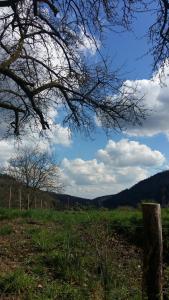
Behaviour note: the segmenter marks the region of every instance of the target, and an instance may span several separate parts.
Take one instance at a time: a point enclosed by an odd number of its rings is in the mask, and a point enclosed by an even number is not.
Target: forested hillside
[[[169,171],[164,171],[159,173],[158,173],[153,176],[138,183],[130,188],[120,192],[119,194],[105,196],[94,199],[94,203],[98,206],[101,206],[109,208],[114,208],[120,206],[131,206],[136,207],[140,203],[143,201],[155,201],[161,203],[162,207],[168,206],[169,202]]]
[[[65,194],[60,194],[52,192],[48,192],[42,191],[38,189],[27,188],[22,184],[18,183],[15,179],[7,175],[0,175],[0,207],[8,207],[10,198],[11,198],[11,207],[19,207],[20,198],[22,198],[22,207],[27,209],[28,198],[29,196],[30,204],[30,208],[41,208],[42,205],[44,209],[45,208],[68,209],[84,208],[87,207],[96,207],[115,208],[121,206],[127,206],[136,207],[143,201],[155,201],[160,203],[164,207],[168,206],[169,202],[169,171],[164,171],[153,176],[138,183],[130,188],[113,195],[107,195],[93,199],[93,200],[73,196]],[[112,188],[113,191],[113,185]]]

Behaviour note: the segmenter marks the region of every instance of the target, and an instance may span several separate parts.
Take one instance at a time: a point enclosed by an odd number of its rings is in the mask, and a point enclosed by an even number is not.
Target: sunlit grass
[[[109,300],[116,299],[122,300],[141,299],[141,279],[140,260],[139,256],[135,254],[135,249],[119,240],[116,236],[117,232],[123,235],[131,234],[134,237],[136,233],[137,224],[141,224],[141,211],[122,209],[112,211],[102,210],[74,211],[63,211],[41,210],[20,211],[16,210],[0,209],[0,218],[5,225],[9,222],[15,227],[15,231],[10,232],[11,243],[16,243],[16,248],[13,249],[8,246],[8,256],[12,263],[12,255],[19,256],[13,270],[9,272],[0,272],[0,293],[6,296],[13,295],[19,296],[23,299],[56,299],[60,300],[64,299],[75,300]]]

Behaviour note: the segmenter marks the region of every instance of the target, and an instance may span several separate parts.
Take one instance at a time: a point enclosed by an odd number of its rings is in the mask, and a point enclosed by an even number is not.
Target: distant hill
[[[10,193],[10,187],[12,192],[11,203],[11,207],[19,207],[19,196],[20,190],[22,195],[22,204],[23,208],[27,208],[28,196],[29,194],[30,202],[30,207],[34,208],[35,206],[40,208],[43,201],[43,207],[46,208],[67,209],[71,208],[96,207],[115,208],[121,206],[128,206],[137,207],[139,203],[145,200],[159,202],[164,207],[169,205],[169,171],[164,171],[157,174],[136,184],[129,189],[124,190],[119,193],[112,195],[107,195],[100,197],[98,197],[92,200],[73,196],[65,194],[59,194],[51,192],[46,192],[39,190],[28,189],[23,185],[17,182],[16,180],[9,176],[0,174],[0,207],[8,207],[9,203]]]
[[[0,174],[0,207],[9,207],[9,202],[10,196],[11,207],[16,208],[20,208],[20,194],[21,196],[22,204],[22,208],[28,208],[28,198],[29,196],[30,208],[41,208],[41,206],[44,208],[55,208],[57,209],[78,208],[91,205],[94,203],[91,200],[83,198],[73,196],[65,194],[60,194],[52,192],[48,192],[42,191],[38,189],[35,190],[31,188],[27,188],[22,184],[18,182],[13,178],[5,174]],[[10,195],[11,192],[11,196]]]
[[[17,181],[17,180],[5,174],[0,174],[0,207],[9,207],[9,201],[12,208],[19,208],[20,206],[20,198],[21,200],[21,207],[27,209],[28,207],[28,198],[29,200],[29,207],[31,208],[35,208],[35,207],[39,208],[42,206],[43,208],[47,208],[54,207],[53,201],[53,197],[52,197],[46,192],[42,191],[38,189],[27,188],[22,184],[18,182]]]
[[[124,190],[119,193],[113,195],[109,195],[93,199],[94,204],[98,207],[115,208],[119,206],[131,206],[136,207],[141,201],[146,200],[151,200],[160,203],[164,207],[169,205],[169,170],[158,173],[155,175],[136,184],[129,189]]]
[[[60,208],[64,207],[67,208],[71,208],[89,206],[93,205],[94,203],[93,201],[88,199],[79,197],[73,196],[66,194],[61,194],[50,192],[50,196],[54,199],[54,202],[56,199],[56,206],[57,208],[60,204]]]

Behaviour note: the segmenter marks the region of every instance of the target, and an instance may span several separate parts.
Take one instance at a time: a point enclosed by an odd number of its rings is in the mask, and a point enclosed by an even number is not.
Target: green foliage
[[[39,232],[35,232],[32,237],[33,244],[36,248],[36,249],[40,251],[44,251],[47,250],[45,251],[51,250],[54,246],[53,237],[52,232],[51,234],[48,230],[44,229]]]
[[[34,287],[34,278],[31,276],[27,274],[21,269],[16,269],[16,270],[9,273],[0,275],[0,290],[1,294],[15,294],[15,293],[19,294],[23,292],[26,293],[29,291],[30,292]]]
[[[14,224],[16,230],[10,234],[11,241],[15,241],[16,245],[10,244],[8,257],[18,256],[15,259],[22,268],[22,272],[17,270],[6,274],[1,277],[0,291],[4,293],[4,296],[20,295],[21,299],[56,300],[66,299],[73,300],[115,300],[122,300],[141,299],[141,279],[140,260],[133,247],[125,243],[117,234],[118,230],[125,237],[130,234],[134,237],[137,231],[137,227],[141,222],[141,212],[122,208],[114,211],[98,210],[78,211],[66,211],[32,210],[28,211],[6,210],[0,210],[0,215],[2,219],[10,220],[10,224]],[[18,283],[20,276],[23,279]]]
[[[11,234],[13,231],[12,226],[7,224],[1,227],[0,228],[0,236],[3,236]]]
[[[0,210],[0,216],[3,226],[0,227],[0,238],[6,240],[10,240],[8,247],[4,247],[3,256],[6,252],[6,258],[8,262],[11,259],[13,267],[13,258],[15,258],[14,270],[11,272],[4,270],[0,275],[0,291],[4,298],[8,296],[12,298],[12,295],[20,295],[21,299],[42,300],[54,299],[59,300],[63,299],[96,300],[141,300],[141,257],[138,249],[134,245],[142,245],[142,240],[143,228],[141,211],[122,207],[117,210],[93,210],[74,212],[76,211],[29,210],[31,211],[6,210]],[[169,261],[169,208],[162,209],[162,215],[164,246],[164,255],[165,261]],[[169,292],[169,270],[167,265],[164,269],[164,291],[166,299]],[[3,235],[10,235],[4,239]],[[15,256],[19,256],[17,262]],[[16,254],[14,252],[16,246]]]

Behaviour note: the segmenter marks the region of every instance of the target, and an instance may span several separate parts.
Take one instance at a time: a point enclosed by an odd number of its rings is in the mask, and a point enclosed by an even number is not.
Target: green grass
[[[104,209],[96,210],[78,211],[62,211],[46,210],[42,210],[36,209],[38,210],[20,211],[16,209],[6,209],[0,208],[0,220],[12,220],[18,218],[37,220],[45,222],[51,221],[56,222],[64,222],[69,225],[70,224],[88,223],[95,222],[102,220],[109,221],[113,222],[114,224],[123,225],[128,225],[137,221],[137,222],[141,220],[141,213],[139,210],[119,209],[109,211]]]
[[[41,210],[20,211],[16,210],[0,209],[0,241],[2,240],[0,263],[0,292],[4,298],[19,299],[43,300],[53,299],[60,300],[64,299],[75,300],[141,300],[141,267],[142,261],[141,253],[138,247],[142,245],[143,226],[142,221],[142,215],[140,210],[132,210],[125,208],[110,211],[102,210],[74,211],[63,211]],[[164,243],[164,254],[166,263],[164,273],[164,291],[166,295],[166,299],[169,299],[169,268],[168,264],[169,256],[169,209],[162,209],[162,216]]]
[[[13,232],[13,230],[12,226],[7,224],[8,225],[2,225],[4,226],[0,227],[0,236],[4,236],[9,235]]]
[[[128,235],[133,238],[137,235],[138,226],[141,224],[141,212],[134,210],[121,209],[112,211],[100,210],[93,210],[76,212],[72,211],[58,211],[40,210],[20,211],[16,210],[0,209],[0,225],[2,222],[2,227],[10,226],[10,234],[7,234],[7,227],[6,228],[6,234],[8,238],[3,243],[4,251],[1,251],[8,262],[7,266],[3,264],[4,260],[0,260],[0,293],[6,297],[20,297],[20,299],[42,299],[46,300],[50,299],[89,300],[137,300],[141,299],[141,258],[136,247],[130,245],[117,235],[124,236]]]
[[[25,273],[24,272],[22,269],[17,269],[14,271],[10,272],[6,274],[2,274],[0,278],[0,289],[1,295],[4,294],[16,294],[14,293],[20,294],[23,292],[27,294],[29,291],[29,293],[33,290],[35,281],[33,277]]]
[[[53,299],[60,300],[64,299],[75,300],[141,300],[141,293],[142,257],[137,246],[141,247],[143,240],[143,233],[142,214],[140,210],[123,208],[114,210],[63,211],[41,210],[20,211],[12,209],[0,209],[0,245],[2,243],[0,250],[0,292],[3,298],[19,299],[44,300]],[[165,266],[164,271],[164,292],[167,300],[169,292],[169,209],[162,209],[162,219],[163,229]]]

